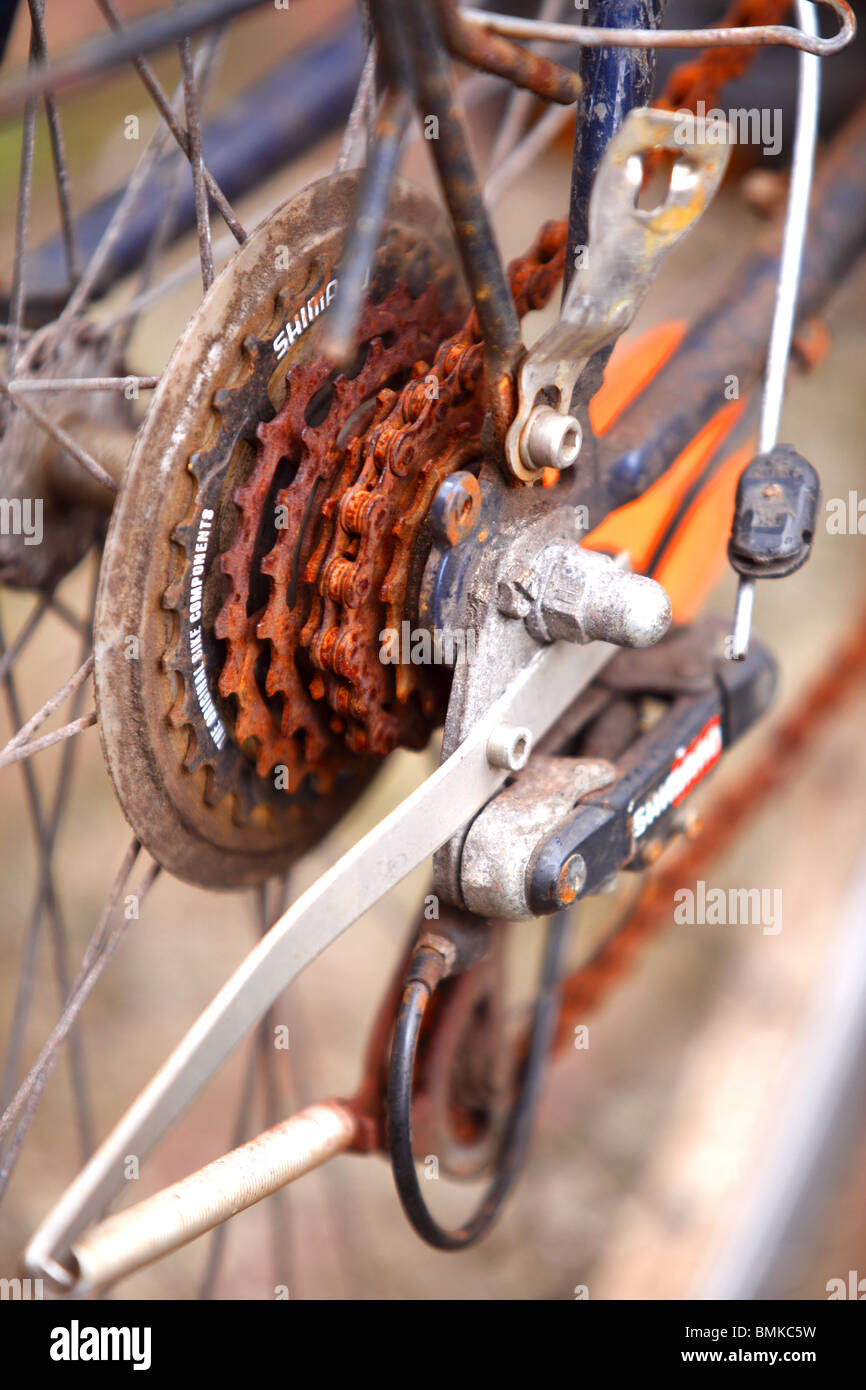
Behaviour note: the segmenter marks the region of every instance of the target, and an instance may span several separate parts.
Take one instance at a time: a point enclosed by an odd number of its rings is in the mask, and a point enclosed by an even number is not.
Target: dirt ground
[[[771,1201],[762,1185],[770,1174],[775,1194],[791,1171],[798,1100],[812,1116],[813,1136],[827,1120],[810,1091],[810,1066],[832,1042],[842,929],[854,960],[866,925],[856,894],[866,849],[865,692],[861,691],[823,733],[794,779],[706,876],[714,886],[778,888],[784,904],[784,929],[772,937],[753,927],[670,926],[590,1024],[591,1047],[563,1055],[550,1076],[526,1173],[499,1226],[482,1246],[456,1258],[426,1249],[404,1223],[385,1161],[343,1156],[282,1194],[232,1220],[217,1297],[267,1299],[280,1283],[299,1299],[569,1299],[584,1285],[592,1298],[667,1298],[733,1288],[769,1247],[744,1255]],[[257,929],[253,896],[209,895],[162,876],[84,1012],[83,1029],[97,1135],[104,1135],[251,945]],[[418,872],[349,930],[277,1006],[274,1019],[290,1027],[290,1050],[278,1053],[284,1113],[312,1099],[350,1093],[358,1077],[365,1035],[426,885]],[[792,381],[781,430],[821,471],[825,500],[862,492],[866,393],[862,390],[866,267],[860,264],[832,305],[830,354],[816,373]],[[782,710],[789,708],[827,661],[866,600],[866,542],[861,534],[830,535],[822,525],[809,567],[785,582],[760,588],[756,628],[779,656]],[[848,1128],[830,1127],[814,1218],[769,1265],[757,1293],[824,1299],[828,1280],[866,1267],[866,1126],[857,1089],[848,1095]],[[72,962],[78,961],[129,839],[91,730],[82,735],[77,779],[56,859]],[[53,1077],[0,1214],[0,1273],[12,1273],[25,1240],[79,1168],[64,1066]],[[690,315],[712,299],[760,226],[732,185],[699,229],[668,262],[640,317],[639,327]],[[19,769],[0,771],[0,1039],[8,1035],[35,870]],[[234,1056],[142,1170],[135,1200],[200,1165],[230,1146],[245,1055]],[[496,224],[506,256],[524,249],[541,220],[564,213],[569,153],[563,144],[539,159],[499,206]],[[298,892],[433,766],[429,754],[394,756],[363,804],[293,876]],[[53,617],[19,669],[23,707],[34,710],[75,664],[76,639]],[[127,1297],[182,1299],[196,1297],[210,1245],[205,1239],[125,1283]],[[149,319],[131,347],[134,370],[158,372],[197,297],[194,282]],[[238,208],[247,226],[269,205],[332,168],[337,145],[330,139]],[[31,1060],[57,1015],[49,946],[43,938],[25,1056]],[[91,193],[131,157],[106,114],[90,145]],[[515,991],[528,994],[541,940],[537,923],[514,929]],[[718,779],[745,774],[767,735],[761,728],[736,750]],[[0,184],[9,197],[1,237],[10,245],[15,165],[7,145],[0,141]],[[4,593],[0,608],[7,641],[29,612],[30,599]],[[65,585],[66,600],[82,612],[94,577],[89,561]],[[429,185],[424,152],[417,141],[407,152],[405,173]],[[436,1191],[437,1210],[465,1211],[472,1194]],[[35,760],[40,787],[50,787],[59,759],[52,751]],[[730,614],[735,586],[726,574],[709,607]],[[599,915],[590,905],[577,928],[575,954]],[[123,108],[133,88],[119,87],[110,110]],[[194,248],[189,238],[168,259],[177,264]],[[48,216],[42,185],[33,218]],[[266,1125],[261,1094],[252,1132]]]

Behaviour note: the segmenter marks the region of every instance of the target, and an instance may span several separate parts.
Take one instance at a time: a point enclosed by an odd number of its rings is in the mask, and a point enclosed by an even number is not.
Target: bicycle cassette
[[[441,670],[414,674],[378,662],[371,647],[385,621],[407,612],[417,544],[433,487],[442,473],[466,464],[465,447],[431,473],[423,450],[409,467],[389,469],[374,447],[399,402],[405,415],[442,342],[466,319],[467,307],[447,225],[437,206],[397,181],[361,315],[356,358],[339,373],[316,351],[321,326],[340,289],[338,268],[357,190],[357,172],[322,179],[279,207],[249,236],[217,278],[174,349],[136,440],[106,541],[96,613],[95,680],[101,742],[118,798],[135,834],[162,866],[183,879],[217,889],[252,884],[288,867],[346,812],[392,747],[422,747],[443,711],[448,688]]]

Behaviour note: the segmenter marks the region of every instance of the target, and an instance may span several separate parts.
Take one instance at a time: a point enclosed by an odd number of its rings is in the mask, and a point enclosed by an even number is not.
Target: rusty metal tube
[[[359,1134],[359,1120],[347,1104],[331,1101],[313,1104],[175,1184],[110,1217],[83,1234],[72,1246],[71,1258],[74,1286],[69,1292],[76,1297],[104,1287],[184,1245],[350,1147]]]
[[[436,0],[444,37],[453,55],[478,68],[504,78],[517,87],[533,92],[543,99],[567,105],[575,103],[582,92],[582,83],[578,74],[540,54],[530,51],[476,25],[468,23],[456,8],[455,0]]]

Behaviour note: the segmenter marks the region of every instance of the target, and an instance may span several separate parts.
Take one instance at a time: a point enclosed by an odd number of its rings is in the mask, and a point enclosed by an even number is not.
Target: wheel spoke
[[[369,140],[374,113],[376,58],[376,45],[374,39],[368,45],[361,76],[348,120],[345,129],[339,153],[334,168],[334,173],[343,173],[353,162],[358,162],[356,152],[362,132],[364,136],[365,151]]]
[[[71,209],[70,183],[63,136],[58,107],[53,93],[46,91],[43,98],[49,132],[59,209],[62,236],[70,285],[74,284],[80,272],[74,221]],[[45,0],[29,0],[29,9],[39,57],[43,62],[47,60],[48,52],[44,20]]]
[[[572,119],[574,113],[568,108],[553,105],[528,133],[493,170],[485,184],[485,198],[488,206],[493,206],[517,178],[528,169]]]
[[[1,1200],[43,1092],[59,1057],[61,1047],[71,1036],[82,1007],[117,949],[132,919],[123,914],[114,921],[121,895],[128,882],[140,849],[139,841],[133,840],[127,851],[107,900],[98,924],[86,948],[78,973],[56,1024],[34,1064],[0,1119],[0,1142],[4,1141],[16,1118],[18,1123],[8,1145],[0,1172],[0,1196]],[[140,909],[160,871],[159,865],[152,863],[146,872],[136,893]]]
[[[269,1008],[252,1038],[229,1148],[239,1148],[252,1133],[256,1082],[260,1073],[263,1081],[265,1127],[270,1128],[284,1117],[275,1065],[275,1054],[273,1046],[273,1010]],[[225,1256],[228,1227],[226,1222],[214,1228],[198,1293],[199,1300],[205,1301],[213,1299]],[[279,1271],[285,1272],[289,1249],[285,1190],[272,1193],[273,1208],[274,1278],[277,1283]],[[269,912],[267,884],[262,885],[255,893],[257,935],[263,936],[284,909],[288,895],[288,875],[284,875],[277,883],[278,899],[275,911]]]
[[[119,485],[103,466],[77,441],[61,426],[57,423],[40,407],[28,399],[26,393],[16,396],[4,374],[0,372],[0,390],[12,399],[75,460],[100,483],[112,493],[119,492]]]
[[[96,724],[97,720],[97,712],[93,711],[87,715],[73,721],[62,727],[26,744],[13,747],[9,745],[0,753],[0,768],[30,757],[64,740],[71,738]]]
[[[209,208],[202,151],[201,129],[193,66],[190,39],[184,38],[179,45],[183,78],[184,98],[188,137],[188,151],[192,172],[196,221],[199,245],[203,291],[207,291],[213,283],[214,271]]]
[[[17,115],[28,99],[80,83],[112,69],[137,56],[170,46],[185,35],[191,36],[264,4],[264,0],[194,0],[178,12],[162,10],[133,23],[120,34],[93,41],[49,65],[41,65],[21,78],[8,82],[0,91],[0,118]]]
[[[28,762],[22,762],[21,767],[38,856],[38,878],[36,895],[25,941],[24,962],[20,975],[1,1094],[3,1105],[14,1088],[34,988],[38,945],[43,919],[47,915],[51,936],[55,978],[61,1003],[69,994],[69,974],[67,956],[67,932],[60,910],[54,881],[52,855],[71,774],[71,742],[66,745],[66,754],[59,777],[52,816],[47,822],[32,769]],[[72,1034],[69,1044],[69,1059],[76,1119],[82,1156],[86,1158],[92,1148],[92,1125],[83,1054],[77,1034]],[[16,728],[23,724],[16,684],[11,670],[7,670],[2,681],[10,714]],[[0,623],[0,658],[6,652],[6,645]]]
[[[0,659],[0,684],[5,678],[6,674],[12,667],[38,626],[49,605],[49,600],[43,596],[37,601],[14,641]]]
[[[133,64],[171,133],[186,157],[195,165],[193,138],[191,132],[183,128],[174,111],[173,107],[147,59],[133,57]],[[242,243],[246,238],[246,233],[221,188],[202,162],[201,166],[204,180],[215,205],[238,243]],[[99,7],[116,32],[125,32],[112,0],[97,0]],[[189,111],[186,119],[189,126]],[[184,42],[189,45],[188,37]]]
[[[159,375],[142,376],[130,375],[125,377],[63,378],[14,378],[9,384],[9,394],[14,397],[22,393],[61,391],[126,391],[131,385],[139,390],[156,388],[160,379]]]
[[[24,273],[24,261],[27,242],[32,189],[33,165],[37,101],[35,97],[28,99],[25,109],[23,121],[11,292],[6,362],[8,371],[13,371],[18,351],[22,327],[26,289]],[[31,64],[35,61],[36,51],[35,35],[31,32],[30,51]]]

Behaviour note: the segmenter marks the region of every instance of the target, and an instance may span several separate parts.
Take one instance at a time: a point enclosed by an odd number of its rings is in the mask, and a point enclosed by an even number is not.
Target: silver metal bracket
[[[593,187],[589,215],[589,246],[585,248],[563,304],[560,320],[538,340],[522,361],[518,375],[519,408],[505,438],[506,465],[513,476],[527,483],[539,479],[545,466],[555,465],[558,446],[561,467],[572,466],[579,451],[580,429],[570,411],[574,389],[589,359],[600,349],[613,342],[631,323],[667,253],[700,218],[719,186],[728,162],[727,128],[722,121],[713,130],[713,143],[696,137],[696,123],[678,114],[647,108],[632,109],[606,149]],[[676,155],[665,200],[650,211],[637,206],[644,174],[643,158],[665,151]]]

